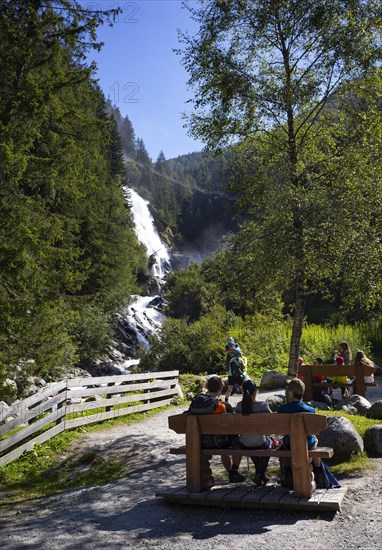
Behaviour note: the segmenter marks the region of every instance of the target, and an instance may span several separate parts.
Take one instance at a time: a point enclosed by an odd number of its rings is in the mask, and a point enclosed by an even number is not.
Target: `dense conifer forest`
[[[125,189],[127,178],[116,122],[107,111],[104,97],[93,78],[93,67],[86,64],[85,57],[89,48],[97,48],[95,30],[106,14],[90,12],[66,0],[50,1],[29,0],[21,2],[1,0],[0,19],[1,34],[0,45],[0,166],[2,222],[0,229],[0,379],[4,380],[17,363],[28,361],[26,375],[41,374],[47,378],[56,377],[65,369],[76,364],[86,365],[103,353],[109,341],[114,311],[129,300],[130,294],[136,290],[136,273],[146,262],[145,254],[136,239]]]

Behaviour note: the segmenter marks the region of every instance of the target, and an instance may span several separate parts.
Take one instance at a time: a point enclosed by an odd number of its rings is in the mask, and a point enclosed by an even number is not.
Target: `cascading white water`
[[[132,211],[136,234],[138,239],[147,249],[148,257],[152,266],[152,275],[157,279],[159,288],[165,274],[171,271],[170,258],[169,250],[161,240],[159,235],[155,227],[153,218],[148,207],[148,202],[138,195],[136,191],[129,189],[129,193],[131,198]],[[163,323],[164,316],[159,309],[164,300],[159,296],[145,296],[133,295],[132,302],[122,315],[128,327],[129,334],[134,333],[135,338],[139,345],[147,349],[149,345],[148,336],[158,329]],[[130,366],[138,361],[129,359],[123,362],[122,368],[125,370]],[[119,331],[123,331],[122,326]]]
[[[138,195],[135,190],[129,189],[132,205],[132,212],[137,236],[139,241],[146,246],[147,250],[148,256],[156,260],[153,266],[153,275],[161,279],[170,269],[170,255],[168,249],[161,240],[159,235],[154,225],[154,221],[148,207],[148,202]]]

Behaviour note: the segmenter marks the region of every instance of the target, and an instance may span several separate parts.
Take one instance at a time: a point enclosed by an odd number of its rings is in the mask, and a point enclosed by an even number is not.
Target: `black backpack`
[[[216,410],[218,406],[218,399],[207,394],[197,394],[191,401],[188,413],[193,414],[199,415],[208,414],[212,414]]]
[[[232,358],[229,363],[232,374],[232,378],[233,377],[239,381],[237,382],[243,382],[244,378],[244,374],[242,369],[242,365],[240,361],[236,358]]]

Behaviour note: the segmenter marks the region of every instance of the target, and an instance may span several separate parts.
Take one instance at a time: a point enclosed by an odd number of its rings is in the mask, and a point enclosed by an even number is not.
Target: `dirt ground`
[[[184,409],[174,407],[140,423],[86,434],[76,445],[76,452],[80,453],[95,450],[105,458],[122,457],[131,474],[124,479],[105,486],[74,490],[57,496],[0,507],[0,547],[4,549],[83,549],[96,550],[108,547],[112,549],[138,548],[147,549],[201,549],[246,550],[260,544],[264,549],[283,550],[325,550],[329,548],[340,550],[357,549],[370,550],[380,548],[382,539],[382,458],[373,459],[366,475],[341,480],[342,485],[349,487],[341,513],[318,513],[247,510],[177,505],[166,503],[155,497],[155,492],[161,488],[181,485],[185,480],[184,457],[169,455],[168,447],[183,443],[183,437],[170,431],[167,426],[167,416]],[[371,401],[382,399],[382,384],[366,397]],[[262,400],[269,395],[280,392],[261,394]]]

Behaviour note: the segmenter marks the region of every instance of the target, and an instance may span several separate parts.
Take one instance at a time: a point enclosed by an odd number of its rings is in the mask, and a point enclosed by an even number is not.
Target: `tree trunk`
[[[305,302],[305,288],[303,275],[299,273],[296,278],[295,291],[295,303],[294,316],[290,348],[288,371],[288,378],[296,377],[297,371],[297,363],[299,355],[300,346],[300,342],[302,334]]]

